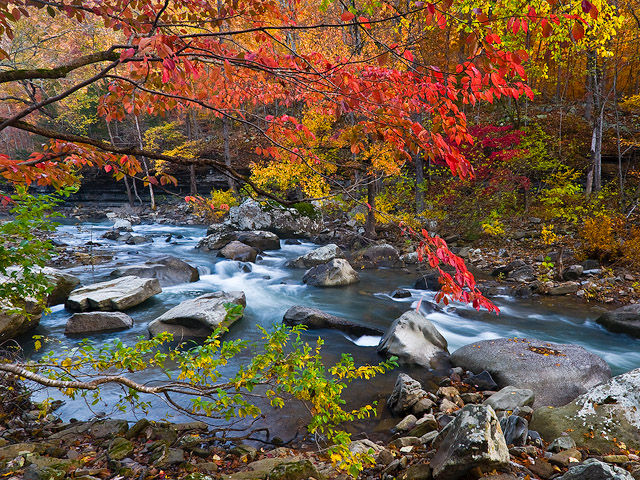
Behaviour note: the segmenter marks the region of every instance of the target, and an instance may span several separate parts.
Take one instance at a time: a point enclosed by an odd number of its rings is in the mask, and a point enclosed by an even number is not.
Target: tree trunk
[[[367,187],[367,197],[368,209],[365,227],[365,235],[369,238],[376,238],[375,198],[376,194],[376,180],[374,174],[369,174],[368,178]]]
[[[194,164],[189,166],[190,188],[190,195],[197,195],[196,170]],[[195,133],[195,128],[192,128],[192,121],[195,127],[195,120],[193,120],[190,112],[187,112],[186,116],[187,136],[188,140],[191,141],[194,139]]]
[[[226,116],[222,118],[223,126],[223,143],[224,153],[225,165],[230,168],[231,166],[230,143],[229,121]],[[228,182],[229,190],[236,192],[236,187],[234,179],[229,176],[227,178]]]
[[[123,180],[124,178],[124,182],[128,199],[128,202],[131,207],[134,207],[134,200],[130,185],[129,186],[128,177],[125,173]],[[111,130],[110,123],[106,122],[107,129],[109,136],[111,144],[115,146],[114,137]]]
[[[418,153],[419,154],[414,155],[414,159],[416,178],[415,201],[416,210],[416,214],[420,214],[424,210],[425,206],[425,202],[423,186],[424,178],[424,160],[422,154]]]
[[[150,179],[149,171],[147,162],[145,157],[142,157],[142,162],[147,179],[149,188],[150,198],[150,205],[152,210],[156,210],[156,205],[153,184],[149,181]],[[140,149],[144,149],[143,139],[142,136],[138,116],[134,115],[135,123],[138,136],[139,144]]]

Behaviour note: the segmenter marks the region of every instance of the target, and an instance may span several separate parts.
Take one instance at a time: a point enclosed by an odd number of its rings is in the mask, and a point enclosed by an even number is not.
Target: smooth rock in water
[[[616,443],[623,442],[628,449],[640,449],[640,369],[636,369],[611,379],[605,383],[594,387],[565,406],[557,408],[540,408],[535,411],[531,421],[531,428],[538,431],[546,441],[551,441],[566,433],[573,439],[578,447],[585,447],[591,451],[606,454],[620,450]]]
[[[246,307],[246,299],[244,293],[240,291],[226,293],[220,291],[203,295],[196,298],[184,301],[151,322],[148,328],[151,335],[156,336],[162,332],[168,332],[173,334],[175,341],[184,338],[206,338],[218,327],[228,328],[233,323],[243,317],[228,318],[228,312],[224,305],[229,303]]]
[[[631,304],[605,313],[598,318],[596,322],[613,332],[627,334],[640,339],[640,304]]]
[[[578,465],[574,465],[563,475],[558,480],[634,480],[634,477],[627,471],[619,467],[602,462],[594,458],[591,458]]]
[[[131,245],[137,245],[152,242],[152,239],[149,237],[141,235],[130,235],[125,241],[126,244]]]
[[[25,310],[25,314],[9,313],[0,301],[0,344],[8,340],[25,333],[33,329],[38,326],[41,318],[42,308],[34,301],[27,299],[24,306]]]
[[[121,218],[117,218],[114,222],[112,229],[118,231],[122,231],[131,232],[133,231],[132,224],[129,220]]]
[[[157,278],[162,287],[169,286],[198,281],[199,279],[199,274],[196,268],[181,260],[172,256],[166,256],[155,259],[149,260],[143,264],[124,266],[118,268],[111,272],[111,276],[115,277],[130,276],[134,276],[142,278]]]
[[[93,333],[111,331],[131,328],[134,322],[130,316],[121,312],[101,312],[93,312],[75,313],[67,322],[65,330],[65,335],[78,334]]]
[[[388,356],[397,356],[402,363],[418,365],[429,369],[444,364],[448,358],[447,342],[430,321],[414,310],[409,310],[393,322],[381,340],[377,348],[379,353]]]
[[[358,268],[371,269],[383,267],[396,267],[400,265],[400,259],[398,251],[392,245],[386,244],[380,244],[378,245],[373,245],[359,252],[354,256],[353,261],[354,265]]]
[[[336,258],[344,258],[344,253],[336,244],[328,244],[290,261],[287,264],[288,267],[297,268],[309,268],[326,263]]]
[[[531,339],[503,338],[476,342],[462,347],[451,354],[451,360],[453,364],[475,372],[488,371],[499,386],[513,385],[518,388],[526,388],[532,390],[535,395],[534,407],[547,405],[556,406],[565,405],[592,387],[608,380],[611,374],[609,366],[603,359],[579,346],[570,344],[558,344]]]
[[[217,250],[222,248],[233,241],[238,241],[254,248],[259,251],[272,250],[280,249],[280,240],[278,236],[272,232],[256,230],[252,231],[233,231],[227,228],[214,232],[210,233],[199,241],[197,248],[205,250]]]
[[[483,402],[485,403],[483,404],[491,406],[495,411],[505,410],[506,411],[514,411],[517,407],[529,406],[533,405],[535,397],[534,392],[529,389],[521,389],[511,386],[506,386]]]
[[[141,303],[162,291],[158,280],[154,278],[140,278],[132,276],[123,277],[82,287],[72,291],[65,304],[66,308],[72,311],[87,311],[91,310],[114,311],[120,311],[128,309]]]
[[[500,420],[500,425],[504,435],[505,441],[507,445],[522,446],[526,445],[528,434],[528,421],[520,416],[515,415],[511,415]]]
[[[412,296],[411,292],[407,290],[403,289],[397,289],[391,293],[391,297],[394,298],[408,298]]]
[[[229,213],[228,223],[233,226],[238,230],[263,230],[270,231],[285,237],[306,236],[318,233],[324,229],[324,225],[320,218],[316,219],[302,214],[297,210],[293,208],[289,209],[273,208],[265,211],[258,202],[252,199],[247,199],[240,205],[231,207]]]
[[[431,461],[434,480],[455,480],[463,478],[473,470],[477,471],[486,472],[508,468],[510,463],[509,453],[497,417],[491,407],[480,405],[466,405],[458,414],[439,434],[432,444],[438,450]]]
[[[80,284],[79,278],[55,268],[49,267],[39,267],[35,266],[30,269],[35,273],[42,273],[52,289],[47,298],[47,305],[52,306],[64,303],[72,290]],[[7,275],[17,272],[17,280],[23,277],[22,268],[15,266],[7,268]],[[9,277],[4,276],[0,276],[0,283],[9,280]]]
[[[359,276],[351,266],[347,260],[343,259],[334,259],[326,263],[312,268],[305,273],[303,278],[303,282],[310,285],[320,287],[335,287],[344,286],[359,282]]]
[[[417,289],[422,290],[439,291],[442,285],[439,280],[440,276],[439,272],[430,272],[423,275],[415,281],[414,288]]]
[[[314,308],[297,305],[289,308],[285,313],[283,319],[284,323],[289,326],[304,325],[308,328],[313,329],[320,329],[327,328],[339,330],[349,334],[360,335],[382,335],[382,330],[372,327],[365,326],[340,317],[335,316],[321,310]]]
[[[241,261],[242,262],[255,262],[258,252],[255,248],[238,241],[232,241],[219,251],[219,255],[228,259]]]
[[[409,375],[402,373],[398,375],[398,376],[392,393],[387,401],[387,405],[392,413],[399,416],[411,411],[412,407],[420,400],[427,397],[427,393],[422,388],[419,382],[410,377]]]

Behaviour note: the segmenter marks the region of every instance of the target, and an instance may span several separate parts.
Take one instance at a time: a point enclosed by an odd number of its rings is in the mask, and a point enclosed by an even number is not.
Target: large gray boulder
[[[606,453],[617,451],[621,441],[630,449],[640,449],[640,369],[636,369],[621,375],[617,376],[602,384],[594,387],[565,406],[557,408],[540,408],[535,411],[531,423],[531,429],[539,432],[545,440],[552,441],[566,432],[575,442],[578,447],[584,447],[595,452]]]
[[[456,480],[467,476],[472,471],[488,472],[494,470],[507,469],[510,463],[509,452],[499,423],[495,413],[491,407],[487,406],[470,404],[461,409],[456,417],[438,434],[433,443],[437,451],[431,462],[434,480]]]
[[[321,221],[301,214],[298,210],[294,209],[275,208],[265,209],[256,201],[252,199],[247,199],[241,205],[230,207],[228,223],[238,230],[263,230],[270,231],[283,236],[306,236],[318,233],[323,230],[324,226]]]
[[[388,244],[380,244],[370,246],[359,252],[354,255],[353,264],[358,268],[370,269],[384,267],[395,267],[403,265],[401,263],[399,253],[396,248]]]
[[[578,465],[573,466],[562,476],[557,480],[634,480],[634,477],[627,471],[620,467],[602,462],[594,458],[591,458]]]
[[[640,338],[640,304],[631,304],[603,314],[595,321],[612,332],[623,333],[639,338]]]
[[[111,331],[131,328],[134,322],[130,316],[121,312],[84,312],[82,313],[75,313],[67,322],[65,330],[65,334],[69,335],[78,334],[95,333]]]
[[[58,269],[50,267],[39,267],[35,266],[30,269],[35,273],[42,273],[52,289],[47,298],[47,305],[52,306],[64,303],[72,290],[80,284],[80,280],[75,276]],[[13,276],[18,279],[22,278],[22,272],[21,267],[14,266],[7,269],[7,274]],[[0,276],[0,283],[9,280],[9,276]]]
[[[238,241],[254,248],[259,251],[272,250],[280,249],[280,239],[276,234],[266,231],[232,231],[221,229],[218,231],[210,234],[199,241],[197,248],[204,250],[220,250],[232,241]]]
[[[303,277],[303,282],[310,285],[320,287],[336,287],[350,285],[359,281],[359,276],[351,266],[347,260],[336,258],[324,264],[314,267],[307,271]]]
[[[434,368],[444,363],[449,357],[446,340],[429,320],[414,310],[409,310],[393,322],[381,340],[377,348],[380,353],[387,356],[397,356],[400,362],[407,364],[417,365],[428,368]]]
[[[243,262],[255,262],[258,252],[255,248],[238,241],[232,241],[219,251],[218,255],[231,260],[235,260]]]
[[[298,257],[288,262],[287,266],[295,268],[309,268],[326,263],[336,258],[344,258],[344,254],[340,248],[334,244],[329,244],[318,248],[304,255]]]
[[[326,328],[339,330],[349,334],[358,335],[381,335],[383,332],[379,329],[359,324],[341,317],[335,316],[321,310],[314,308],[297,305],[289,308],[285,313],[283,319],[285,324],[291,326],[304,325],[308,328],[313,329],[321,329]]]
[[[23,306],[25,314],[12,312],[8,306],[0,302],[0,344],[7,340],[23,334],[33,329],[38,326],[41,318],[42,308],[35,301],[27,299]]]
[[[243,316],[229,316],[227,307],[230,303],[246,307],[246,300],[244,292],[239,291],[227,292],[219,291],[200,296],[196,298],[184,301],[151,322],[148,328],[151,335],[156,336],[163,332],[168,332],[173,334],[175,340],[186,338],[206,338],[218,327],[227,328]]]
[[[82,287],[72,291],[65,304],[70,311],[90,311],[94,310],[107,311],[122,311],[134,307],[162,291],[159,282],[156,278],[139,278],[131,275]]]
[[[172,256],[166,256],[149,260],[143,264],[124,266],[118,268],[111,272],[111,276],[115,277],[130,276],[135,276],[141,278],[156,278],[162,287],[169,286],[198,281],[199,279],[199,274],[196,268],[181,260]]]
[[[579,346],[571,344],[557,344],[533,339],[503,338],[476,342],[460,348],[451,354],[451,363],[476,373],[487,370],[501,388],[508,385],[532,390],[535,395],[534,407],[545,406],[560,406],[568,403],[591,388],[609,379],[611,375],[609,366],[603,359]]]

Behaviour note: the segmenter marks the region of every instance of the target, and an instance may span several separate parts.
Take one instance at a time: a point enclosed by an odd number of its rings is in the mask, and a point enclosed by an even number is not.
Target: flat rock
[[[624,333],[640,339],[640,304],[631,304],[603,314],[595,321],[612,332],[620,333]]]
[[[198,270],[184,261],[172,256],[165,256],[155,259],[151,259],[143,264],[126,266],[120,267],[111,272],[111,276],[116,277],[129,276],[133,276],[141,278],[156,278],[162,287],[169,286],[198,281],[199,275]]]
[[[131,328],[134,322],[130,316],[122,312],[97,312],[91,312],[75,313],[67,322],[65,330],[65,334],[69,335],[74,334],[94,333],[118,330]]]
[[[611,374],[608,364],[601,358],[578,345],[549,343],[533,339],[502,339],[479,341],[460,348],[451,354],[451,360],[453,364],[475,372],[488,371],[499,386],[513,386],[532,390],[535,395],[534,407],[549,405],[554,406],[565,405],[592,387],[608,380]]]
[[[286,266],[294,268],[309,268],[326,263],[336,258],[344,258],[344,252],[335,244],[329,244],[318,248],[304,255],[298,257],[288,262]]]
[[[414,310],[409,310],[393,322],[381,340],[377,348],[379,353],[388,356],[397,356],[401,363],[417,365],[428,368],[434,368],[446,362],[449,356],[447,348],[447,342],[430,321]]]
[[[517,408],[525,406],[529,406],[533,405],[535,397],[534,392],[529,389],[521,389],[511,386],[506,386],[483,402],[484,404],[490,406],[496,411],[502,410],[513,411]]]
[[[313,267],[304,274],[303,282],[310,285],[318,287],[335,287],[344,286],[359,282],[359,276],[351,266],[347,260],[336,258],[326,263]]]
[[[563,476],[559,477],[559,480],[634,480],[634,477],[627,471],[618,466],[610,465],[593,458],[591,458],[580,464],[572,466]]]
[[[205,250],[220,250],[232,241],[238,241],[254,248],[259,251],[272,250],[280,249],[280,240],[278,236],[271,232],[261,230],[245,231],[233,231],[228,229],[221,229],[215,232],[208,230],[208,235],[199,241],[197,248]]]
[[[335,316],[321,310],[314,308],[297,305],[289,308],[285,313],[283,319],[284,323],[289,326],[304,325],[308,328],[313,329],[321,329],[326,328],[339,330],[349,334],[358,335],[382,335],[382,330],[372,327],[365,326],[341,317]]]
[[[620,451],[618,443],[622,442],[630,449],[640,449],[640,369],[636,369],[621,375],[617,376],[602,384],[594,387],[565,406],[557,408],[541,408],[536,410],[531,421],[531,428],[539,432],[545,440],[551,441],[565,434],[571,437],[577,446],[586,448],[594,452],[605,454]]]
[[[231,260],[235,260],[243,262],[255,262],[258,252],[255,248],[238,241],[232,241],[219,251],[218,255]]]
[[[182,338],[206,338],[218,327],[228,327],[242,317],[235,318],[228,318],[226,304],[232,304],[246,306],[246,299],[244,293],[239,291],[231,292],[224,292],[220,291],[203,295],[196,298],[184,301],[151,322],[148,328],[151,335],[156,336],[162,332],[173,333],[175,341]]]
[[[28,332],[38,326],[41,318],[42,308],[34,301],[27,299],[25,307],[25,314],[11,313],[3,309],[2,303],[0,303],[0,344],[5,341]]]
[[[383,267],[389,268],[398,266],[402,264],[398,251],[392,245],[386,244],[379,244],[370,246],[359,252],[354,255],[353,262],[356,268],[371,269]]]
[[[128,309],[141,303],[162,291],[158,280],[154,278],[140,278],[132,276],[123,277],[82,287],[72,291],[64,306],[73,311],[88,311],[92,310],[111,311],[120,311]]]

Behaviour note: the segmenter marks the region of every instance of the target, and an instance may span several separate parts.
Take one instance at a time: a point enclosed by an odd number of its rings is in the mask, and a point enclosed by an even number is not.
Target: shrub
[[[239,204],[238,197],[230,190],[214,190],[210,192],[210,197],[202,197],[188,196],[184,199],[192,206],[194,214],[206,220],[214,222],[220,222],[228,213],[231,207]]]
[[[585,220],[580,232],[580,236],[582,240],[582,252],[588,258],[598,258],[603,264],[617,259],[623,255],[621,241],[625,222],[623,217],[619,216],[599,215]]]

